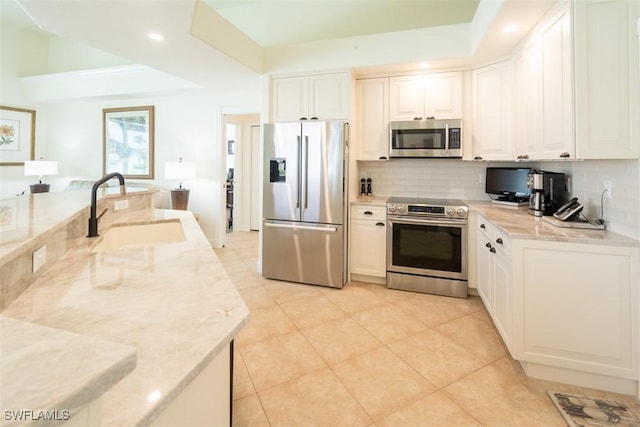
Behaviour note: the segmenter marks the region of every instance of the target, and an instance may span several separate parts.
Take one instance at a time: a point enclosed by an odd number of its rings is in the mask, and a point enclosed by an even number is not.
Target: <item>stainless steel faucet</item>
[[[117,172],[113,172],[105,176],[94,183],[92,188],[90,217],[88,223],[88,233],[87,237],[98,237],[98,222],[104,213],[104,212],[98,217],[96,212],[97,208],[97,191],[100,186],[112,178],[117,177],[120,185],[120,195],[126,195],[125,182],[123,175]]]

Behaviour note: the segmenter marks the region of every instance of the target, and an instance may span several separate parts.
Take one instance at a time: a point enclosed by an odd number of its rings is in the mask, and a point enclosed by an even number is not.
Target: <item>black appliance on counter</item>
[[[527,184],[531,191],[529,202],[528,212],[532,215],[537,216],[548,216],[557,211],[559,207],[565,204],[567,200],[567,191],[565,174],[535,170],[531,170],[528,175]]]

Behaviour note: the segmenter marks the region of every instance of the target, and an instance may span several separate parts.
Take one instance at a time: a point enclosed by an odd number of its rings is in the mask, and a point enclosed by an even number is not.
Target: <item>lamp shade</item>
[[[191,179],[195,178],[195,167],[193,163],[189,162],[178,162],[165,162],[165,179],[175,179],[180,180],[187,179]]]
[[[24,161],[24,176],[38,176],[53,175],[57,175],[58,171],[58,161],[52,161],[39,160],[35,161]]]

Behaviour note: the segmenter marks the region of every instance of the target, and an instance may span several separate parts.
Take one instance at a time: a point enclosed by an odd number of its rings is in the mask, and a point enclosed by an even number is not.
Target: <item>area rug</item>
[[[625,403],[621,403],[613,400],[580,395],[574,395],[552,391],[547,391],[547,393],[567,423],[571,427],[608,427],[612,426],[621,427],[640,427],[640,406]]]

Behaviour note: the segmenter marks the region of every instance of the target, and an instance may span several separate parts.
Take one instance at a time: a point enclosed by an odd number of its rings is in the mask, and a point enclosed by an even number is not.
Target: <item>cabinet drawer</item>
[[[478,213],[477,220],[477,229],[481,235],[491,242],[493,242],[492,238],[494,233],[493,232],[493,226],[490,222],[480,215]]]
[[[501,249],[508,254],[510,253],[511,249],[511,241],[508,235],[504,232],[496,227],[494,227],[492,245],[496,247]]]
[[[386,206],[375,206],[357,205],[353,205],[351,211],[352,215],[352,219],[366,219],[382,221],[386,221]]]

